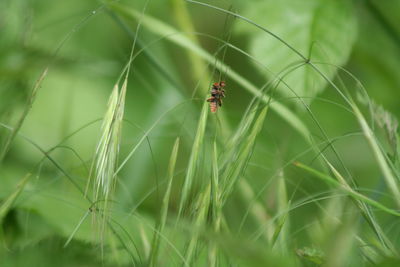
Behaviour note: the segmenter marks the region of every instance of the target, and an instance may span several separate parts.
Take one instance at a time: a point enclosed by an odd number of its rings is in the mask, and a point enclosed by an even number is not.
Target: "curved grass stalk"
[[[48,72],[48,66],[42,73],[39,78],[36,82],[34,86],[28,99],[28,101],[25,107],[21,116],[17,122],[16,126],[15,126],[10,134],[7,138],[0,154],[0,165],[1,163],[8,152],[14,139],[21,128],[33,104],[36,97],[37,93],[41,86]]]
[[[93,202],[91,199],[80,186],[66,170],[54,159],[39,145],[29,138],[22,134],[18,132],[17,135],[21,137],[30,144],[37,149],[58,169],[71,183],[80,193],[91,205],[92,206],[98,202]],[[116,237],[117,238],[119,239],[122,245],[126,251],[131,257],[134,262],[135,260],[131,252],[118,234],[108,220],[106,222],[108,226]],[[0,123],[0,126],[7,129],[11,131],[13,130],[13,128],[9,126],[2,123]]]
[[[64,46],[72,36],[74,34],[87,22],[101,10],[107,5],[104,4],[100,5],[86,16],[70,30],[56,47],[50,60],[37,80],[32,90],[27,103],[22,114],[13,130],[7,138],[0,154],[0,163],[3,161],[10,148],[12,143],[18,132],[21,128],[24,122],[26,117],[32,106],[36,97],[38,91],[47,75],[49,69],[56,59],[59,53]]]
[[[387,213],[395,216],[400,217],[400,213],[383,205],[378,202],[367,197],[355,191],[349,186],[344,185],[339,182],[333,178],[310,167],[296,161],[295,166],[296,166],[308,172],[318,178],[319,178],[324,181],[331,185],[336,187],[344,191],[344,192],[358,200],[362,201],[378,209]]]
[[[142,22],[144,27],[157,34],[165,37],[176,44],[192,51],[208,62],[215,65],[219,70],[227,70],[227,75],[245,89],[255,96],[260,96],[262,95],[258,88],[245,78],[233,70],[227,65],[218,60],[212,55],[197,45],[177,30],[161,21],[144,14]],[[270,106],[276,113],[284,119],[308,141],[310,134],[307,128],[299,118],[291,111],[283,105],[277,102]],[[140,12],[118,4],[113,4],[109,6],[114,10],[133,19],[138,19]],[[268,103],[269,99],[267,96],[262,97],[263,103]]]
[[[191,0],[185,0],[198,5],[202,5],[214,9],[241,19],[251,24],[272,36],[281,42],[300,57],[300,58],[306,62],[326,81],[334,88],[337,92],[349,105],[353,110],[357,118],[367,140],[372,150],[380,168],[384,176],[389,189],[392,193],[395,199],[398,206],[400,206],[400,191],[397,184],[392,172],[381,151],[374,135],[372,131],[364,117],[354,102],[343,94],[336,84],[331,81],[320,69],[296,49],[281,38],[264,27],[261,26],[247,18],[233,12],[211,5]],[[318,123],[315,119],[312,113],[310,112],[311,116],[313,116],[313,120]],[[325,137],[327,137],[325,133],[322,129],[318,124],[319,128],[323,131]],[[338,156],[337,152],[334,150],[335,154]]]

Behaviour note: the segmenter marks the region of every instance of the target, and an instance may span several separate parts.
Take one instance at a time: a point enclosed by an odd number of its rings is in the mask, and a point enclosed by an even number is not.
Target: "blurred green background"
[[[10,127],[16,126],[24,112],[36,82],[48,66],[48,71],[18,134],[0,165],[0,199],[4,202],[28,172],[33,175],[15,202],[2,219],[0,266],[98,266],[131,266],[119,244],[111,244],[102,257],[99,242],[90,219],[85,220],[67,247],[62,247],[90,206],[77,189],[50,160],[44,158],[43,152],[55,148],[50,154],[83,189],[86,185],[111,90],[128,60],[139,17],[131,16],[133,10],[142,14],[146,1],[114,1],[104,2],[98,1],[0,0],[0,144],[4,147],[10,135]],[[132,236],[140,250],[147,251],[142,232],[150,232],[159,215],[160,203],[165,187],[164,179],[174,139],[180,135],[181,142],[170,203],[171,212],[176,213],[182,184],[184,179],[202,105],[212,83],[223,77],[227,83],[226,98],[222,107],[207,127],[201,161],[204,180],[210,178],[212,145],[217,127],[220,134],[217,138],[222,150],[254,96],[229,74],[233,71],[259,88],[293,63],[298,64],[302,59],[280,41],[251,24],[206,6],[175,0],[150,0],[144,14],[175,30],[230,67],[217,72],[214,62],[206,62],[200,55],[171,40],[155,22],[142,22],[138,32],[135,52],[143,50],[133,61],[128,83],[120,157],[121,162],[150,127],[161,118],[120,173],[114,196],[116,213],[114,219],[132,230]],[[400,116],[400,22],[400,1],[396,0],[253,0],[249,1],[226,0],[207,3],[235,12],[270,30],[320,66],[327,76],[339,83],[337,68],[326,63],[344,67],[362,82],[371,100],[395,116]],[[330,138],[338,138],[335,144],[346,169],[329,149],[325,155],[343,171],[348,171],[356,180],[362,193],[390,207],[394,207],[373,154],[361,133],[356,117],[344,107],[348,103],[330,86],[306,65],[284,77],[291,90],[280,84],[273,94],[275,99],[294,112],[307,127],[314,141],[320,144],[325,138],[303,105],[308,103],[315,117]],[[318,154],[310,148],[310,143],[280,115],[270,110],[243,176],[254,195],[247,195],[236,190],[224,209],[231,232],[247,241],[258,229],[257,220],[248,219],[241,225],[251,199],[256,197],[266,214],[275,214],[277,207],[276,175],[283,168],[288,197],[292,202],[330,191],[325,183],[311,178],[289,164],[294,159],[318,166]],[[319,201],[292,210],[286,251],[295,266],[315,266],[319,260],[304,260],[295,249],[318,247],[314,223],[324,216],[318,209]],[[400,247],[398,219],[378,212],[377,219],[395,246]],[[366,266],[354,245],[348,262],[329,266]],[[395,150],[378,123],[375,130],[389,156]],[[358,97],[356,82],[343,72],[339,73],[354,99]],[[253,258],[238,266],[263,266],[251,252],[241,255],[230,249],[239,258]],[[221,47],[220,39],[249,53],[245,55],[230,47],[215,55]],[[181,265],[167,256],[174,252],[166,251],[164,266]],[[204,266],[207,257],[200,253],[194,266]],[[340,197],[336,206],[343,209],[350,204]],[[369,229],[365,221],[357,217],[359,229]],[[358,230],[368,240],[373,234],[371,230]],[[367,106],[357,102],[370,122]],[[174,241],[180,245],[185,231]],[[130,211],[136,208],[137,216],[127,216]]]

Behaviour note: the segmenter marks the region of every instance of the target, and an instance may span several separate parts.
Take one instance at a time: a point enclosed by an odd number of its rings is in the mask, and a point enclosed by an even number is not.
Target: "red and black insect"
[[[210,102],[210,108],[211,112],[215,113],[217,111],[218,107],[221,107],[222,105],[222,98],[226,97],[225,96],[225,92],[224,88],[226,84],[225,83],[224,81],[220,81],[218,84],[218,82],[213,84],[211,91],[211,97],[207,99],[207,102]]]

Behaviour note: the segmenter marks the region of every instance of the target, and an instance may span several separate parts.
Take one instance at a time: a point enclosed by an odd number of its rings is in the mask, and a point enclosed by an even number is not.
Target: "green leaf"
[[[262,0],[247,6],[242,14],[270,30],[280,37],[313,62],[325,62],[337,65],[346,64],[356,37],[357,25],[351,1],[341,0],[311,0],[307,1],[295,0],[284,0],[280,1]],[[241,23],[237,25],[237,31],[248,33],[250,38],[250,53],[270,68],[273,73],[277,73],[294,63],[304,61],[301,57],[275,38],[259,30],[254,26]],[[296,95],[301,96],[314,97],[324,89],[327,84],[325,80],[309,66],[305,66],[296,70],[285,79],[291,89],[282,86],[278,87],[279,92],[287,96],[292,97]],[[326,65],[317,65],[331,80],[337,71],[334,67]]]

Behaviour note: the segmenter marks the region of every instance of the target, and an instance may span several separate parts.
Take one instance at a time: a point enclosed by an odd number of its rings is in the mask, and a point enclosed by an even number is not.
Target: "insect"
[[[225,83],[224,81],[219,81],[221,82],[214,83],[212,86],[211,93],[211,97],[207,99],[207,102],[210,102],[210,109],[213,113],[217,112],[218,107],[221,107],[222,105],[222,98],[225,97],[225,92],[224,88],[226,84]]]

